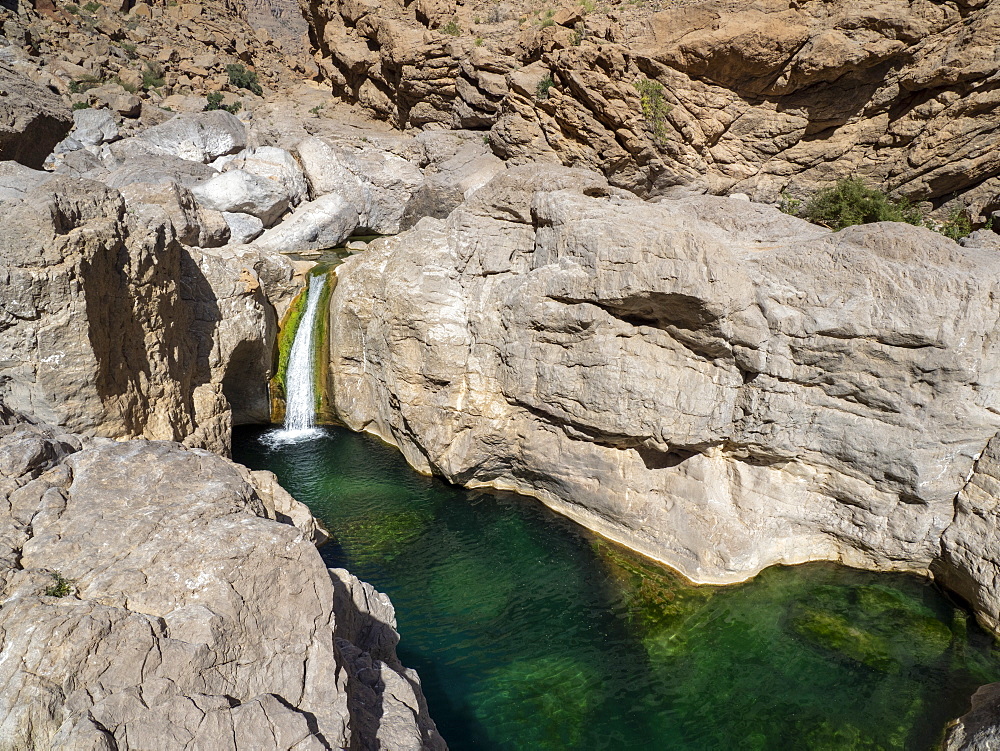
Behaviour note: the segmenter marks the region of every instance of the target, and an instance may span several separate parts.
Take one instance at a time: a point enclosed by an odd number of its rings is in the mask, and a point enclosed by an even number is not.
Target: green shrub
[[[549,91],[554,85],[554,81],[551,74],[548,74],[540,80],[536,86],[536,98],[540,100],[547,99],[549,98]]]
[[[666,100],[663,86],[657,81],[642,78],[633,83],[640,96],[642,113],[653,134],[654,140],[661,145],[668,141],[669,132],[667,126],[667,116],[673,107]]]
[[[247,70],[242,64],[230,64],[225,67],[229,77],[230,84],[238,88],[245,89],[258,96],[262,96],[263,92],[255,72]]]
[[[99,3],[95,2],[89,2],[83,6],[84,10],[90,13],[96,13],[103,6]]]
[[[45,596],[58,597],[64,597],[72,593],[74,586],[74,582],[64,577],[58,572],[51,572],[50,574],[54,583],[44,591]]]
[[[79,10],[78,6],[74,4],[68,4],[64,7],[69,13],[74,14],[78,14]]]
[[[919,226],[925,225],[919,210],[905,199],[892,199],[881,191],[867,187],[859,178],[847,178],[839,181],[835,186],[821,190],[806,204],[802,214],[807,220],[834,230],[839,230],[849,226],[884,221],[903,222]]]
[[[138,57],[136,44],[127,42],[122,43],[121,47],[128,57],[130,59],[137,59]]]
[[[439,28],[444,33],[453,36],[458,36],[461,34],[461,30],[459,26],[456,21],[453,19],[446,24]]]
[[[802,204],[801,200],[792,196],[786,192],[782,190],[778,207],[781,212],[794,216],[798,216],[801,210]]]
[[[142,88],[145,90],[162,87],[165,83],[164,72],[163,66],[155,62],[146,62],[144,70],[142,74]]]
[[[947,219],[938,226],[935,229],[951,239],[957,241],[971,233],[973,228],[965,210],[961,208],[955,208],[950,213]]]
[[[102,84],[102,80],[97,77],[92,75],[84,75],[78,80],[70,82],[69,87],[69,91],[73,94],[85,92]]]
[[[73,104],[71,109],[74,111],[92,108],[89,102],[77,102]]]
[[[206,96],[207,102],[202,111],[208,111],[223,110],[235,114],[242,108],[242,102],[238,102],[228,105],[223,105],[223,94],[219,92],[211,92]]]

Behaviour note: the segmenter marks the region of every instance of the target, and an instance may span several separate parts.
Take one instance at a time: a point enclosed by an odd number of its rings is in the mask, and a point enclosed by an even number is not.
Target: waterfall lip
[[[326,281],[325,275],[310,277],[305,310],[294,338],[289,356],[285,377],[286,404],[284,425],[261,436],[260,441],[270,447],[312,440],[322,435],[324,431],[315,425],[315,363],[316,355],[314,342],[315,322]]]

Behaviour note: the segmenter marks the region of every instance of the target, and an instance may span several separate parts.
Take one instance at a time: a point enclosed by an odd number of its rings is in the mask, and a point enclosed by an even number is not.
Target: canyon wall
[[[533,496],[590,528],[674,567],[697,582],[726,583],[747,579],[768,565],[828,559],[866,568],[936,572],[970,599],[987,626],[998,627],[993,555],[995,451],[987,448],[998,431],[997,379],[1000,264],[994,251],[963,247],[926,229],[889,223],[860,226],[834,233],[746,200],[702,196],[650,204],[612,187],[595,173],[537,166],[507,170],[443,220],[423,219],[413,230],[380,241],[341,267],[332,300],[331,357],[336,409],[347,424],[398,445],[412,466],[464,485],[512,489]]]
[[[545,161],[602,171],[613,184],[645,195],[666,193],[674,186],[715,193],[742,191],[757,199],[776,203],[782,190],[800,196],[852,175],[916,200],[931,200],[934,208],[966,208],[977,218],[1000,208],[1000,157],[995,145],[998,64],[993,51],[1000,38],[999,7],[984,0],[798,3],[790,0],[666,2],[658,12],[627,4],[588,3],[548,8],[517,2],[311,0],[303,3],[319,67],[335,93],[400,127],[462,127],[486,130],[494,151],[515,163]]]

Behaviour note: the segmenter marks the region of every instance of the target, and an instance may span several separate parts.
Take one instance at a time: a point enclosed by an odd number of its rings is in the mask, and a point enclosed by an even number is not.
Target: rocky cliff
[[[714,193],[743,191],[760,200],[777,201],[781,190],[800,195],[850,175],[912,198],[982,216],[1000,207],[1000,158],[995,147],[998,6],[985,0],[799,3],[790,0],[675,2],[635,5],[606,2],[548,6],[515,2],[312,0],[303,3],[321,70],[336,93],[401,127],[434,125],[486,129],[495,152],[515,162],[546,161],[602,171],[613,184],[645,195],[662,193],[679,184]]]
[[[999,627],[994,571],[996,390],[999,267],[995,252],[962,247],[927,230],[896,224],[875,224],[832,233],[759,204],[711,196],[649,204],[615,190],[595,173],[532,166],[498,176],[444,220],[427,220],[342,265],[332,303],[332,368],[337,411],[351,427],[372,432],[399,446],[412,466],[469,486],[487,485],[531,494],[585,525],[678,569],[697,582],[743,581],[768,565],[829,558],[865,568],[934,571],[970,599],[986,625]]]
[[[213,454],[171,443],[86,438],[5,415],[0,427],[0,605],[0,749],[214,749],[445,748],[427,713],[416,674],[398,663],[394,614],[387,598],[342,570],[326,570],[313,542],[324,534],[307,510],[283,491],[269,472],[253,472]]]

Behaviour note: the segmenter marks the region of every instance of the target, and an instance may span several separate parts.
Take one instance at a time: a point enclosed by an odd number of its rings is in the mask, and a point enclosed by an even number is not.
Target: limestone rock
[[[71,111],[60,99],[43,87],[36,84],[7,64],[0,61],[0,140],[0,160],[11,160],[39,170],[48,155],[72,128],[73,120]]]
[[[74,127],[69,135],[84,146],[96,147],[115,140],[119,137],[119,130],[117,122],[108,110],[92,109],[77,110],[73,113]]]
[[[950,567],[975,580],[974,602],[987,625],[997,619],[992,507],[968,489],[968,513],[954,501],[1000,424],[993,402],[998,353],[992,330],[1000,309],[992,291],[1000,280],[997,254],[961,246],[925,229],[885,222],[833,233],[748,201],[700,196],[651,204],[619,195],[598,174],[536,166],[508,169],[443,221],[425,219],[407,233],[377,241],[339,267],[331,314],[332,379],[337,411],[346,423],[398,445],[412,466],[462,484],[517,490],[702,582],[726,583],[746,579],[770,564],[829,559],[867,568],[927,571],[942,555]],[[991,482],[985,459],[975,477]],[[958,543],[981,539],[969,553]]]
[[[269,473],[253,473],[216,455],[166,442],[84,440],[41,425],[0,425],[0,512],[6,532],[0,547],[0,648],[7,659],[0,664],[0,736],[17,748],[218,749],[272,749],[377,748],[378,739],[416,739],[397,748],[444,749],[425,707],[416,675],[397,663],[391,604],[384,596],[340,570],[332,578],[311,541],[319,532],[309,512],[280,488]],[[359,662],[380,668],[380,683],[362,683]],[[383,716],[383,728],[357,708]],[[383,641],[371,638],[376,623]]]
[[[280,185],[288,197],[291,206],[295,206],[308,198],[308,184],[301,168],[291,153],[283,149],[271,146],[263,146],[252,149],[247,149],[226,162],[223,171],[238,169],[262,178],[268,179]]]
[[[260,177],[244,170],[236,169],[219,174],[193,187],[192,192],[199,204],[206,208],[221,212],[242,213],[249,214],[260,219],[265,226],[271,226],[289,207],[289,196],[282,185],[265,177]]]
[[[165,155],[196,162],[208,163],[222,156],[240,151],[246,147],[246,135],[244,125],[229,112],[218,110],[194,114],[179,114],[163,123],[142,131],[137,135],[114,144],[111,151],[120,159],[128,159],[146,154]]]
[[[973,695],[971,711],[964,715],[948,731],[942,751],[995,751],[1000,748],[1000,724],[996,721],[1000,713],[1000,684],[993,683],[982,687]]]
[[[5,204],[0,221],[0,327],[0,402],[73,431],[119,438],[140,436],[176,440],[227,452],[233,409],[238,421],[269,414],[266,389],[277,326],[275,309],[263,289],[248,291],[239,278],[244,266],[266,273],[284,300],[293,272],[283,258],[263,259],[259,252],[233,260],[184,249],[176,240],[170,217],[160,206],[140,201],[127,211],[124,199],[98,183],[55,176]],[[180,189],[160,198],[168,204],[175,199],[176,222],[190,230],[190,207]],[[153,200],[147,191],[141,201]]]
[[[330,193],[298,207],[278,225],[268,230],[252,243],[252,247],[271,252],[292,252],[314,249],[332,248],[340,244],[358,228],[359,218],[355,207],[339,193]]]
[[[314,195],[319,196],[336,192],[346,199],[355,207],[361,227],[377,234],[393,234],[399,231],[407,205],[424,184],[424,177],[420,169],[401,157],[376,148],[349,149],[332,145],[316,138],[309,138],[299,143],[296,150]]]
[[[233,243],[240,244],[250,243],[264,232],[263,222],[258,218],[249,214],[226,212],[221,212],[230,231],[230,238]]]

